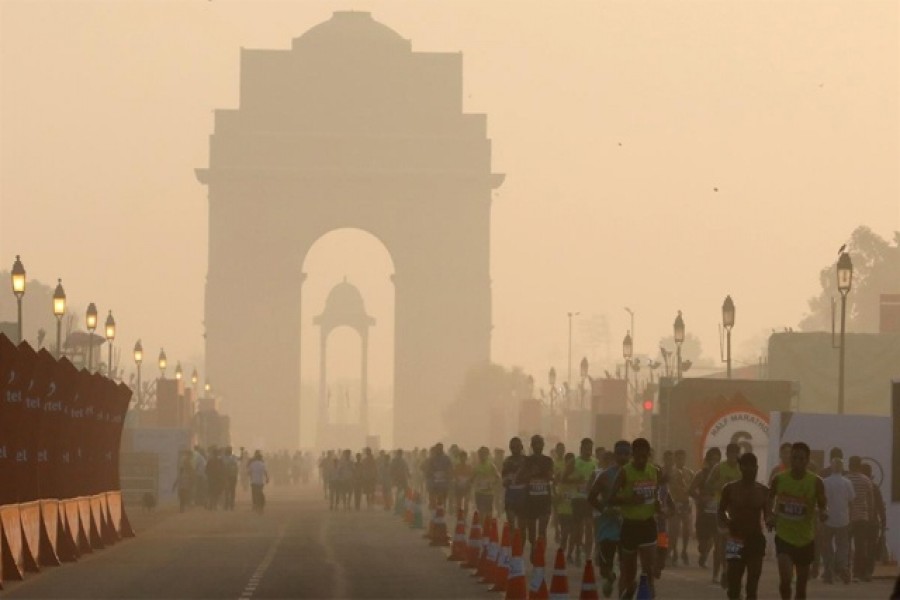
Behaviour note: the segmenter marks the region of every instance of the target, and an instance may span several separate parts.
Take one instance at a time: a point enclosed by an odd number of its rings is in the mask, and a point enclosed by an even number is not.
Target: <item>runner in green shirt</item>
[[[774,476],[769,493],[770,513],[774,511],[775,545],[780,579],[779,592],[783,600],[791,600],[791,580],[796,573],[796,584],[795,599],[805,598],[810,566],[813,561],[815,552],[815,513],[818,509],[818,519],[824,522],[828,517],[826,509],[827,504],[823,481],[816,475],[807,470],[810,456],[810,447],[801,441],[792,445],[790,470],[781,472]]]

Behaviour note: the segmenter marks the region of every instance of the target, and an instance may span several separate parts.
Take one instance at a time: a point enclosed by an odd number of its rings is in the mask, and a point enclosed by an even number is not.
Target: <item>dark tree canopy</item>
[[[900,293],[900,232],[894,232],[892,241],[886,240],[865,226],[860,226],[852,234],[847,246],[853,265],[853,284],[847,299],[847,330],[858,332],[877,332],[879,325],[879,302],[881,294]],[[833,262],[821,270],[819,279],[822,289],[819,295],[809,300],[809,313],[799,322],[799,328],[804,331],[831,331],[831,303],[833,297],[839,303],[840,295],[837,289],[836,266],[838,256],[836,248]]]

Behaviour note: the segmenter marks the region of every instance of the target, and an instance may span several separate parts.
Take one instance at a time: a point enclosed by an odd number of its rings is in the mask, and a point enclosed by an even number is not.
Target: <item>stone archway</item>
[[[501,184],[504,176],[491,173],[491,146],[486,134],[486,116],[462,112],[462,54],[413,52],[409,41],[363,12],[339,12],[294,40],[290,50],[241,50],[241,106],[215,112],[215,131],[210,139],[210,167],[196,170],[198,179],[209,188],[209,260],[205,305],[206,359],[209,376],[224,398],[237,440],[274,447],[296,447],[299,427],[300,296],[303,260],[313,243],[331,230],[352,227],[371,233],[386,246],[395,266],[394,441],[398,445],[426,444],[442,433],[442,414],[469,367],[489,360],[491,323],[489,256],[491,191]]]

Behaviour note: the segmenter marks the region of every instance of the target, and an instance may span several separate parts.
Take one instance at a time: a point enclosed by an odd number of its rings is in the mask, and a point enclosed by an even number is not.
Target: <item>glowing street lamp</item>
[[[161,374],[161,376],[164,380],[165,376],[165,372],[167,367],[167,358],[164,349],[161,348],[158,358],[158,364]]]
[[[681,348],[685,338],[685,325],[682,316],[682,312],[679,310],[673,325],[673,334],[676,345],[676,356],[677,376],[676,380],[679,381],[682,377],[682,371]]]
[[[26,283],[26,272],[19,255],[17,255],[11,271],[11,280],[13,293],[16,297],[18,314],[17,323],[18,343],[22,343],[23,336],[22,299],[25,293]]]
[[[88,307],[86,313],[86,327],[88,331],[88,370],[92,370],[93,333],[96,330],[98,317],[96,305],[92,301]]]
[[[197,372],[196,368],[194,368],[191,377],[191,382],[193,387],[196,387],[199,380],[198,372]]]
[[[57,329],[56,334],[57,348],[56,352],[57,358],[61,358],[61,322],[66,310],[66,295],[60,279],[58,279],[58,283],[54,291],[52,305],[54,314],[57,320]]]
[[[180,381],[183,377],[183,371],[181,366],[180,361],[176,363],[175,374],[175,379]]]
[[[107,374],[111,379],[113,376],[112,353],[112,342],[114,341],[116,334],[116,324],[110,309],[105,322],[105,335],[108,345],[108,361]]]

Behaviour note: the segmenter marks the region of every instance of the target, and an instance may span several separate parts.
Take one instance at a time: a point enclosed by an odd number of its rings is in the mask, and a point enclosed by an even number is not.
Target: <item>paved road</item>
[[[10,584],[1,595],[10,598],[227,598],[231,599],[284,598],[498,598],[502,595],[490,593],[454,564],[446,563],[446,550],[428,547],[418,531],[410,530],[393,516],[382,511],[329,512],[319,493],[310,488],[299,492],[272,494],[265,516],[252,514],[245,503],[232,513],[195,510],[184,514],[164,513],[152,518],[135,514],[138,537],[63,566],[48,569],[21,582]],[[709,573],[693,566],[667,570],[658,586],[659,598],[724,599],[723,590],[708,583]],[[812,583],[810,598],[888,598],[891,586],[889,580],[843,587]],[[766,564],[760,597],[776,597],[773,562]],[[581,573],[570,570],[570,592],[577,598]]]

